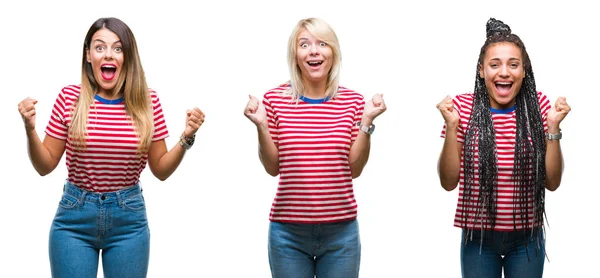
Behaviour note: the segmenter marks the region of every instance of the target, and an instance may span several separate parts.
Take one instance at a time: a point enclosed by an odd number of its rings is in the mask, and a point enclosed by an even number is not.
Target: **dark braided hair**
[[[463,218],[466,227],[467,219],[474,219],[475,223],[481,223],[482,237],[484,228],[495,228],[497,207],[497,188],[498,162],[494,129],[490,101],[484,79],[479,73],[483,65],[486,51],[492,44],[504,42],[512,43],[520,49],[522,57],[525,76],[520,89],[515,98],[516,128],[516,136],[514,162],[512,178],[514,186],[513,228],[517,231],[517,224],[522,225],[524,235],[530,227],[533,236],[534,228],[543,227],[543,219],[545,215],[545,196],[546,170],[545,166],[546,144],[543,124],[531,62],[523,42],[517,35],[511,33],[510,27],[501,21],[491,18],[487,23],[486,28],[487,38],[481,49],[477,66],[472,114],[467,127],[464,144],[464,188],[462,204],[464,209]],[[469,206],[475,202],[474,191],[479,184],[479,197],[475,207]],[[475,182],[476,168],[478,169],[479,183]],[[529,220],[529,214],[533,214],[533,224]],[[537,239],[541,239],[542,233],[537,233]],[[484,222],[484,218],[489,219],[489,224]],[[516,220],[519,215],[521,220]],[[529,206],[533,201],[533,207]]]

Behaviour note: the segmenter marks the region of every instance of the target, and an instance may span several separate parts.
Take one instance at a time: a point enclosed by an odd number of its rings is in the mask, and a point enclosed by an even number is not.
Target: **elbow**
[[[42,177],[45,176],[51,172],[49,171],[43,171],[39,170],[37,171],[40,177],[41,175]]]
[[[355,179],[361,176],[362,172],[362,170],[352,170],[351,168],[351,173],[352,179]]]
[[[559,188],[560,184],[561,183],[557,183],[551,184],[552,183],[547,183],[546,185],[546,189],[552,192],[556,191]]]
[[[170,174],[157,172],[158,171],[152,171],[153,175],[158,179],[161,181],[163,181],[167,180],[170,176]]]
[[[279,175],[279,170],[278,168],[274,168],[272,169],[265,169],[267,173],[273,177],[277,177],[275,176]]]
[[[457,183],[451,184],[453,183],[442,183],[442,188],[443,188],[447,191],[449,192],[454,190],[457,186]]]
[[[39,175],[40,176],[45,176],[52,172],[54,168],[41,168],[35,167],[35,169]]]
[[[440,177],[440,183],[442,187],[445,190],[449,192],[453,190],[457,187],[458,183],[458,179],[448,179]]]

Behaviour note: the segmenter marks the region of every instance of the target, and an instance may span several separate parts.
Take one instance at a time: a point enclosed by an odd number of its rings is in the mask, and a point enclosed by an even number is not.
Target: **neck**
[[[320,99],[325,97],[326,94],[327,80],[311,81],[305,79],[304,82],[305,88],[304,92],[301,93],[306,97],[314,99]]]
[[[116,94],[112,91],[99,90],[97,93],[97,95],[104,99],[111,100],[119,99],[120,98],[124,96],[121,94]]]

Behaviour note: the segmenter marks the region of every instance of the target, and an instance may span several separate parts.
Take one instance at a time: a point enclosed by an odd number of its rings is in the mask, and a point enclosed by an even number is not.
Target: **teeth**
[[[309,65],[317,65],[322,63],[322,61],[318,61],[314,62],[308,62]]]
[[[496,82],[496,84],[503,85],[510,85],[513,83],[509,82]]]
[[[115,66],[111,65],[106,65],[102,66],[102,68],[117,68]]]

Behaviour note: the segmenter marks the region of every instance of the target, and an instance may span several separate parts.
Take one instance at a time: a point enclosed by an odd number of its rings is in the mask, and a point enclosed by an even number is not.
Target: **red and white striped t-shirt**
[[[132,120],[126,115],[124,103],[106,104],[96,98],[90,107],[87,126],[86,151],[73,150],[70,140],[67,140],[68,129],[71,124],[73,107],[79,97],[81,85],[64,87],[57,98],[47,127],[45,131],[47,135],[62,140],[66,140],[66,163],[68,171],[68,180],[75,185],[89,191],[100,192],[116,191],[134,185],[138,182],[140,174],[145,167],[148,159],[147,153],[140,156],[136,154],[139,143]],[[160,102],[156,92],[150,90],[150,95],[152,102],[154,118],[154,133],[151,141],[157,141],[168,137],[168,132]]]
[[[516,112],[513,105],[513,108],[501,110],[492,109],[492,118],[496,135],[496,140],[498,163],[498,178],[497,183],[498,187],[496,220],[494,230],[501,231],[513,231],[515,223],[517,231],[532,227],[522,227],[519,205],[518,201],[513,197],[514,189],[514,185],[511,180],[513,172],[514,160],[514,153],[516,137]],[[474,93],[460,94],[453,98],[454,108],[458,112],[460,119],[457,135],[457,141],[464,144],[467,126],[471,115],[474,96]],[[459,194],[458,203],[455,215],[454,226],[464,228],[466,226],[470,228],[481,229],[481,218],[473,225],[475,220],[473,211],[469,214],[469,218],[465,224],[463,213],[464,210],[463,205],[464,175],[464,157],[461,153],[461,160]],[[547,114],[550,107],[550,103],[547,97],[538,91],[538,97],[545,132],[547,132]],[[478,199],[479,189],[477,184],[473,192],[473,201],[467,205],[474,208],[478,206]],[[481,215],[485,224],[490,228],[490,221],[486,218],[485,211]],[[478,182],[477,158],[475,158],[475,181]],[[529,219],[529,223],[533,223],[533,210],[530,210]],[[441,136],[445,138],[445,131],[446,127],[445,124]],[[516,218],[513,218],[513,206],[516,213]],[[543,223],[536,223],[535,226],[539,226]],[[533,203],[528,204],[532,207]]]
[[[270,220],[277,222],[306,223],[317,223],[338,222],[354,219],[357,215],[357,205],[354,196],[351,172],[348,159],[350,148],[358,134],[357,122],[361,120],[365,102],[361,94],[340,86],[336,97],[320,103],[300,100],[297,104],[286,92],[289,88],[289,84],[284,84],[267,92],[262,100],[266,108],[269,127],[273,142],[278,146],[280,179],[276,195],[270,213]]]

